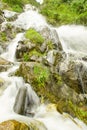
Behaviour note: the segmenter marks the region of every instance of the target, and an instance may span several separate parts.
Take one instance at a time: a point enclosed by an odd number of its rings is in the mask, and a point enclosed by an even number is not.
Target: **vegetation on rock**
[[[87,25],[87,1],[85,0],[54,0],[56,1],[52,0],[44,0],[44,3],[41,5],[34,0],[15,0],[17,1],[13,0],[3,0],[3,2],[7,3],[8,6],[13,10],[17,12],[22,12],[23,10],[24,3],[25,4],[31,4],[39,8],[40,9],[40,13],[41,13],[45,16],[46,16],[48,22],[54,25],[69,24],[80,24]]]
[[[19,121],[13,120],[7,120],[9,121],[2,122],[0,125],[0,130],[30,130],[30,129],[26,124],[18,122]]]
[[[27,30],[25,34],[25,37],[29,39],[31,39],[29,40],[33,43],[42,44],[44,42],[44,38],[34,29],[30,28],[32,29]]]

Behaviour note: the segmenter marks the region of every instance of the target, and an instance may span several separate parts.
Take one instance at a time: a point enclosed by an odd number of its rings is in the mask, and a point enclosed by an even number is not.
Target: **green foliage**
[[[7,3],[12,9],[14,11],[18,12],[22,12],[23,8],[24,1],[23,0],[19,1],[21,0],[3,0],[3,2]]]
[[[57,85],[60,86],[64,83],[63,82],[62,78],[59,74],[55,74],[54,77]]]
[[[33,56],[34,55],[39,57],[44,55],[35,49],[31,50],[29,53],[29,57]]]
[[[39,86],[37,87],[44,87],[47,80],[48,80],[49,76],[49,70],[45,67],[38,65],[36,66],[34,66],[34,73],[35,77],[34,82],[35,83]]]
[[[30,28],[32,29],[27,30],[25,34],[25,36],[28,40],[29,38],[31,42],[34,43],[42,44],[44,42],[44,38],[34,29]]]
[[[7,37],[5,32],[0,32],[0,41],[3,42],[7,41]]]
[[[51,42],[53,41],[48,41],[47,44],[48,50],[52,50],[54,47],[53,43]]]
[[[23,6],[26,4],[31,4],[35,6],[38,6],[40,4],[38,3],[34,0],[2,0],[3,2],[8,4],[9,6],[10,7],[11,7],[13,11],[18,12],[22,12],[23,10]]]
[[[21,6],[17,5],[13,5],[12,9],[14,10],[12,11],[18,12],[22,12],[23,11]]]
[[[44,0],[44,4],[41,6],[40,10],[41,10],[40,12],[44,15],[46,16],[48,22],[54,25],[67,24],[72,23],[70,24],[74,23],[81,24],[79,23],[84,24],[86,24],[87,26],[87,24],[85,16],[87,17],[87,1],[85,0],[54,0],[56,1],[52,0]]]
[[[44,15],[46,16],[48,22],[54,25],[67,24],[71,23],[70,24],[74,23],[79,24],[83,24],[87,25],[87,1],[85,0],[44,0],[44,3],[41,5],[37,2],[34,0],[20,0],[22,1],[18,0],[3,0],[3,2],[7,3],[7,5],[13,9],[11,10],[18,12],[22,12],[23,10],[24,3],[25,4],[31,4],[39,8],[40,8],[40,12]]]
[[[24,53],[23,58],[25,62],[29,61],[29,55],[26,53]]]
[[[80,119],[81,120],[83,120],[87,125],[87,111],[85,111],[76,105],[74,105],[70,100],[68,105],[72,108],[72,109],[76,117]]]
[[[66,112],[73,116],[74,117],[76,117],[81,120],[87,124],[87,111],[86,111],[83,109],[81,108],[80,104],[76,104],[69,100],[66,101],[62,99],[60,99],[57,103],[57,110],[61,113]],[[85,107],[84,104],[83,102],[83,104],[81,103],[83,108]],[[87,109],[87,108],[86,107],[86,109]],[[73,119],[73,121],[74,121],[74,120]]]

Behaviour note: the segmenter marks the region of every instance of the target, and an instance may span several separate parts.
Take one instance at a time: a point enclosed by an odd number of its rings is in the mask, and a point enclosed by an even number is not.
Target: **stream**
[[[19,67],[20,63],[18,63],[16,58],[15,57],[16,48],[18,44],[18,42],[24,38],[24,33],[18,33],[15,38],[11,41],[7,47],[6,51],[1,54],[0,56],[8,61],[12,62],[12,67],[6,71],[0,73],[0,78],[5,80],[4,81],[5,85],[6,83],[6,88],[1,87],[0,90],[0,122],[2,122],[6,120],[13,119],[24,122],[28,124],[32,121],[38,121],[42,122],[45,126],[46,127],[42,127],[38,126],[39,130],[87,130],[87,127],[83,122],[76,118],[71,117],[71,116],[66,113],[60,114],[56,109],[55,105],[53,104],[41,104],[39,98],[32,88],[33,87],[29,84],[25,83],[22,77],[17,77],[12,75]],[[86,28],[82,26],[78,26],[74,25],[70,26],[66,25],[68,26],[62,26],[58,28],[55,28],[59,36],[63,49],[67,56],[67,61],[70,57],[78,62],[82,62],[87,68],[87,62],[82,60],[82,58],[87,56],[87,28]],[[44,18],[39,14],[37,10],[35,12],[31,9],[27,8],[29,6],[26,6],[25,12],[21,13],[18,17],[15,22],[9,22],[13,25],[17,27],[20,27],[26,30],[31,27],[33,27],[37,29],[37,30],[41,30],[44,26],[49,26],[46,22]],[[21,115],[22,109],[21,109],[24,104],[25,108],[25,112],[24,115]],[[25,97],[24,99],[25,93],[27,93],[27,100]],[[61,70],[63,69],[61,63]],[[26,102],[23,104],[24,100]],[[29,104],[29,108],[28,105],[25,104]]]

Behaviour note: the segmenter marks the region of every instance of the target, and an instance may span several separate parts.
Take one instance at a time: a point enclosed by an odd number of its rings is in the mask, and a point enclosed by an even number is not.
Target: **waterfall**
[[[2,57],[7,60],[13,62],[16,60],[15,57],[16,48],[18,44],[18,41],[22,40],[24,33],[21,33],[17,34],[16,38],[13,39],[9,45],[6,52],[1,54],[1,58]]]
[[[1,54],[1,58],[2,57],[9,61],[11,61],[15,64],[12,67],[5,72],[0,73],[0,77],[4,79],[5,79],[6,84],[8,81],[8,84],[4,91],[1,93],[0,98],[0,122],[7,120],[12,119],[18,120],[28,124],[33,121],[35,122],[35,126],[37,122],[35,121],[40,121],[38,130],[86,130],[87,128],[87,126],[81,121],[77,119],[72,118],[71,116],[65,113],[61,114],[56,110],[56,106],[53,104],[40,104],[40,100],[39,98],[32,88],[33,87],[29,84],[25,83],[22,77],[11,76],[11,72],[12,74],[19,66],[20,65],[16,64],[15,54],[16,48],[18,44],[19,41],[22,40],[24,33],[21,33],[17,34],[17,35],[15,39],[14,39],[10,42],[6,52]],[[86,55],[87,45],[86,40],[87,42],[87,38],[85,35],[84,37],[85,31],[87,35],[87,32],[84,27],[80,27],[80,30],[78,26],[71,26],[73,27],[67,26],[63,26],[65,27],[56,28],[56,29],[59,34],[60,39],[64,50],[67,54],[67,57],[69,57],[68,53],[73,54],[74,59],[79,59]],[[24,12],[19,15],[17,20],[12,23],[15,26],[20,27],[26,30],[31,27],[34,27],[39,30],[44,26],[48,26],[45,20],[37,11],[30,10]],[[76,37],[77,35],[80,37],[82,34],[81,41]],[[53,58],[48,58],[48,61],[53,62],[52,59]],[[51,52],[47,55],[53,55],[53,52]],[[44,126],[45,124],[45,127],[41,127],[41,122]],[[75,35],[75,30],[76,32],[76,36]],[[80,78],[82,77],[79,74]],[[75,39],[74,38],[73,36],[75,36]],[[70,34],[74,33],[73,34],[73,35]],[[68,31],[67,33],[65,32]]]
[[[17,27],[21,27],[22,29],[26,30],[30,28],[32,28],[39,29],[39,30],[45,26],[47,26],[47,24],[44,17],[38,13],[38,10],[35,11],[31,6],[32,10],[29,10],[24,12],[19,15],[17,20],[14,22],[13,21],[13,25]],[[24,10],[26,10],[27,7],[26,6]]]
[[[64,62],[60,64],[62,65],[60,67],[63,72],[65,68],[66,71],[68,69],[68,65],[70,61],[74,61],[76,65],[76,71],[78,75],[78,79],[80,83],[80,84],[83,94],[85,94],[84,85],[84,84],[81,73],[79,69],[80,68],[78,64],[82,63],[81,64],[83,65],[85,71],[85,66],[87,69],[87,62],[83,60],[86,56],[87,58],[87,27],[76,25],[65,25],[67,26],[62,26],[58,28],[56,28],[57,33],[59,34],[59,38],[61,42],[63,49],[66,54],[66,58]]]
[[[80,59],[85,56],[87,56],[87,41],[86,43],[87,39],[87,28],[83,26],[69,25],[71,26],[67,25],[66,26],[62,26],[56,29],[59,35],[59,38],[62,44],[63,49],[68,55],[71,54],[72,54],[75,59],[77,58]]]

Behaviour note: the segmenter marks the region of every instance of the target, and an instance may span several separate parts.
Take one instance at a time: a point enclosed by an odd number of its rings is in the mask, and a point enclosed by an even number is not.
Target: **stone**
[[[0,130],[30,130],[30,129],[26,124],[19,122],[15,120],[7,120],[9,121],[5,121],[1,123],[0,124]]]
[[[0,14],[0,23],[1,25],[4,21],[3,15],[2,17]]]
[[[12,66],[12,63],[0,57],[0,72],[6,71],[8,69]]]

